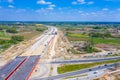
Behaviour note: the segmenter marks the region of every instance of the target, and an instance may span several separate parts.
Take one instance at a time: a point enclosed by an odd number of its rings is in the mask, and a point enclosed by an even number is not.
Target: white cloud
[[[90,4],[90,5],[95,3],[93,1],[89,1],[88,4]]]
[[[73,1],[72,3],[73,5],[78,4],[85,4],[86,3],[85,0],[76,0],[78,1]]]
[[[74,1],[71,3],[74,4],[74,5],[78,3]]]
[[[57,6],[53,4],[50,4],[50,6],[49,4],[47,8],[42,8],[35,11],[35,12],[39,13],[48,11],[49,10],[55,10],[53,9]]]
[[[5,2],[10,3],[14,3],[14,0],[0,0],[0,2]]]
[[[37,3],[38,4],[48,5],[48,8],[44,8],[42,9],[46,10],[44,9],[53,10],[56,5],[52,4],[52,2],[47,2],[44,0],[38,0]],[[41,11],[41,9],[38,11],[37,12]]]
[[[89,4],[90,5],[95,3],[92,1],[87,2],[84,0],[76,0],[78,1],[73,1],[72,3],[73,5],[80,4]]]
[[[53,10],[56,5],[52,4],[53,5],[48,5],[50,6],[46,9],[50,10]]]
[[[15,1],[12,0],[8,0],[9,3],[13,3]]]
[[[81,4],[85,4],[86,3],[85,0],[77,0],[77,2],[79,2]]]
[[[49,5],[49,7],[55,7],[57,5],[51,4],[53,5]]]
[[[45,10],[46,9],[42,8],[37,10],[34,12],[41,13],[39,12],[44,12]]]
[[[104,11],[108,11],[110,9],[106,8],[101,9]]]
[[[49,10],[53,10],[55,8],[51,7],[46,8]]]
[[[51,2],[47,2],[44,0],[38,0],[37,3],[38,4],[53,4]]]
[[[12,5],[8,5],[8,8],[16,8]]]

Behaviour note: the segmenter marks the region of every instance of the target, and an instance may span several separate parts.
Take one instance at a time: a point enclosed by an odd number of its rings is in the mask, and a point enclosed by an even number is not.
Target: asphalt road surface
[[[38,60],[40,56],[30,56],[17,70],[17,71],[12,74],[7,80],[27,80],[27,78],[31,75],[29,75],[35,65]]]
[[[0,80],[5,80],[9,75],[15,71],[15,69],[17,69],[20,64],[25,60],[25,57],[17,57],[11,61],[3,67],[0,71]]]
[[[99,70],[111,67],[115,66],[116,64],[110,64],[108,65],[99,66],[97,67],[89,68],[77,71],[66,73],[54,76],[52,76],[44,78],[34,79],[35,80],[58,80],[69,76],[73,76],[79,74],[87,73],[87,72]],[[120,63],[116,63],[118,64],[116,65],[120,65]]]
[[[17,71],[12,74],[8,79],[9,80],[27,80],[27,78],[28,78],[31,71],[35,65],[39,58],[39,56],[30,56],[17,70]]]
[[[110,58],[103,58],[95,59],[83,60],[67,60],[55,61],[49,62],[52,64],[66,64],[71,63],[69,64],[74,63],[78,63],[85,62],[83,63],[88,62],[100,62],[110,60],[119,60],[120,58],[120,57],[112,57]]]

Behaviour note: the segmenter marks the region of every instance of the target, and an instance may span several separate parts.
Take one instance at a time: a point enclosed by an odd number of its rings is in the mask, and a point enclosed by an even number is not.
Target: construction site
[[[69,80],[69,78],[72,80],[83,80],[87,79],[91,80],[95,79],[97,80],[101,80],[105,79],[109,80],[109,76],[112,75],[112,78],[116,78],[119,80],[119,76],[118,78],[119,73],[117,73],[119,69],[117,68],[114,72],[114,70],[110,72],[110,70],[105,70],[111,67],[114,67],[116,64],[109,62],[112,64],[105,64],[104,60],[107,63],[108,60],[114,60],[117,62],[119,62],[119,56],[112,57],[100,56],[101,55],[107,55],[111,54],[109,50],[108,51],[103,49],[103,47],[112,48],[108,46],[104,46],[104,44],[98,45],[97,44],[99,50],[102,50],[93,54],[89,53],[85,54],[77,53],[79,54],[72,53],[72,51],[70,51],[71,47],[75,46],[84,45],[82,42],[73,42],[69,40],[68,36],[65,35],[63,30],[61,28],[57,28],[53,26],[45,26],[48,28],[43,33],[35,36],[28,40],[25,40],[19,43],[20,44],[13,45],[2,53],[0,56],[1,58],[0,63],[1,61],[0,68],[0,80],[51,80],[62,79]],[[88,68],[83,68],[83,71],[78,68],[77,70],[73,71],[65,72],[61,74],[59,71],[59,67],[60,68],[64,70],[65,66],[80,65],[89,64],[93,64],[98,62],[100,65],[99,67],[98,65]],[[112,52],[112,54],[113,56],[113,53],[118,54],[119,50],[117,52]],[[100,71],[99,75],[98,72],[98,71]]]

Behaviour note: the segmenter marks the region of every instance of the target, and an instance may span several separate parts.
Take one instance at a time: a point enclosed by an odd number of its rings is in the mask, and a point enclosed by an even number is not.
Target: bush
[[[36,31],[44,31],[46,29],[44,28],[36,28]]]
[[[87,53],[92,53],[94,51],[92,46],[94,46],[90,43],[87,43],[84,49]]]
[[[102,38],[103,36],[103,34],[97,33],[91,33],[91,35],[90,33],[91,37],[98,37]]]
[[[107,37],[106,38],[112,37],[110,33],[108,32],[107,32],[103,34],[101,33],[92,33],[88,34],[92,36],[91,37],[103,38]]]
[[[108,37],[106,38],[111,37],[112,37],[110,33],[111,32],[106,32],[104,35],[104,37]]]
[[[0,26],[0,30],[3,30],[2,26],[1,28]]]
[[[24,37],[22,36],[12,36],[11,39],[13,41],[23,41],[24,39]]]
[[[6,26],[0,26],[0,30],[8,29],[8,27]]]
[[[101,29],[103,27],[101,27],[95,26],[97,27],[93,27],[93,29]]]
[[[18,33],[18,31],[16,29],[12,28],[8,29],[7,28],[6,32],[13,33]]]

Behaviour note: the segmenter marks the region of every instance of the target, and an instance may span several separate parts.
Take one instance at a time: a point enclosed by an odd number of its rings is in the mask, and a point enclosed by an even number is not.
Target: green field
[[[101,38],[93,38],[93,42],[96,44],[103,43],[107,44],[111,44],[120,45],[120,39],[118,38],[105,39]]]
[[[9,39],[10,37],[6,35],[5,34],[3,31],[0,31],[0,39]]]
[[[69,37],[76,38],[86,38],[90,37],[86,34],[74,33],[67,32],[67,34],[65,34]]]
[[[0,31],[0,53],[10,46],[11,45],[10,40],[10,36],[4,35],[6,34],[2,31]]]
[[[71,33],[67,32],[66,35],[70,41],[87,41],[89,38],[89,36],[85,34],[73,33]]]
[[[90,39],[90,38],[87,34],[73,33],[69,33],[69,31],[66,35],[70,41],[89,41]],[[94,36],[93,41],[93,43],[96,44],[103,43],[107,44],[111,44],[120,45],[120,39],[118,38],[95,38]]]
[[[0,31],[0,36],[5,36],[5,35],[3,31]]]
[[[79,64],[65,65],[61,65],[63,66],[58,67],[58,69],[57,69],[59,74],[60,74],[73,71],[79,70],[92,67],[101,65],[106,64],[114,63],[119,62],[120,62],[120,60],[109,60],[111,61],[98,62],[93,63]]]

